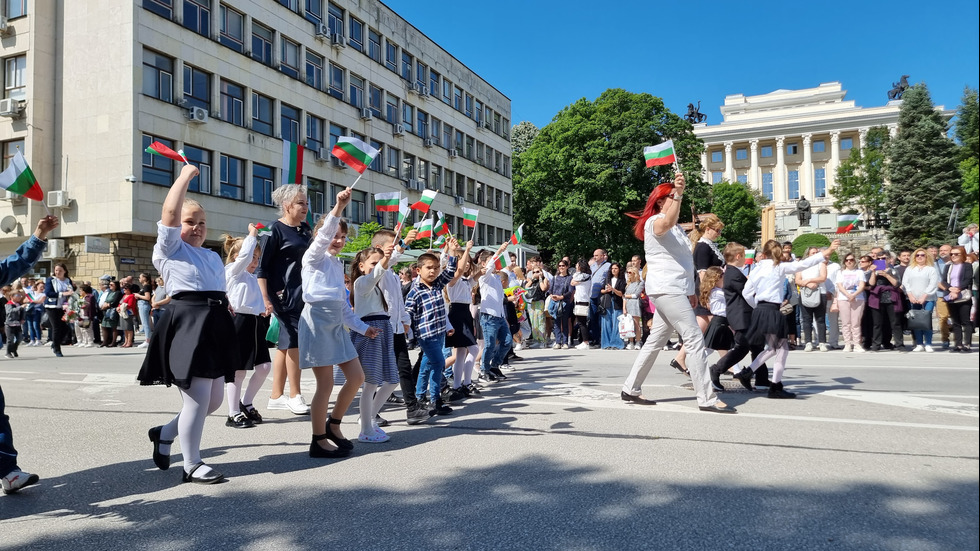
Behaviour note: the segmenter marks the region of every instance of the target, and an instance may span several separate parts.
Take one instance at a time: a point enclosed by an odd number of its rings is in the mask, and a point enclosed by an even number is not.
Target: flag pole
[[[189,166],[190,164],[188,159],[185,154],[183,149],[179,149],[181,150],[178,150],[178,155],[184,160],[185,164]]]
[[[363,172],[359,174],[359,175],[351,185],[349,189],[353,190],[353,189],[364,174],[364,172]],[[384,144],[381,144],[381,146],[378,150],[378,155],[379,157],[383,149]],[[367,170],[367,168],[365,168],[365,173]],[[372,161],[373,163],[373,158]]]

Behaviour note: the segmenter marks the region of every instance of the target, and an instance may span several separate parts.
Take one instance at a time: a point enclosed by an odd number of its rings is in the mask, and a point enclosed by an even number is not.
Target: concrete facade
[[[279,216],[268,195],[282,182],[283,139],[307,145],[303,182],[310,187],[311,208],[318,214],[330,209],[336,192],[351,184],[358,175],[327,154],[339,135],[354,135],[383,149],[359,183],[347,215],[355,225],[376,219],[372,194],[399,190],[414,203],[424,188],[440,190],[433,208],[445,212],[454,231],[462,231],[460,206],[481,207],[477,243],[497,243],[507,238],[512,228],[512,186],[510,176],[510,99],[379,1],[215,0],[140,0],[108,3],[97,0],[29,2],[27,14],[10,20],[2,44],[3,61],[26,56],[25,85],[20,116],[0,117],[0,137],[5,157],[19,144],[63,226],[51,237],[64,243],[46,256],[66,264],[76,279],[92,279],[106,273],[123,276],[145,270],[154,272],[149,261],[161,205],[179,164],[143,153],[149,141],[158,140],[185,151],[194,163],[206,168],[188,196],[201,202],[208,214],[208,245],[217,245],[222,233],[245,234],[248,222],[270,222]],[[42,204],[11,196],[0,203],[0,218],[13,217],[16,228],[0,235],[0,254],[16,248],[46,211]],[[66,207],[54,207],[52,191],[64,191],[70,201]],[[189,120],[191,107],[202,106],[207,122]],[[86,246],[86,237],[108,240],[108,254],[103,246]]]

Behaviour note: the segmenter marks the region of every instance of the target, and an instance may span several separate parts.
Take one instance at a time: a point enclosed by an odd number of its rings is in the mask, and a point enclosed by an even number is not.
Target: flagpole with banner
[[[378,155],[382,149],[376,149],[358,138],[349,136],[339,136],[330,153],[360,174],[348,188],[353,189],[364,174],[369,166]]]

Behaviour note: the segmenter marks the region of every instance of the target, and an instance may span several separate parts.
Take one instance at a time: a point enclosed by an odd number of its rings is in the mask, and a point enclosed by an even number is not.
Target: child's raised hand
[[[407,244],[409,244],[417,239],[418,231],[419,230],[412,228],[405,237],[404,240]]]
[[[394,243],[390,243],[382,247],[383,254],[385,258],[390,258],[393,252],[394,248]]]
[[[57,216],[48,215],[41,218],[38,222],[34,235],[39,239],[44,240],[49,232],[56,228],[60,222]]]
[[[199,175],[201,171],[193,165],[185,164],[181,169],[180,177],[185,177],[189,179]]]
[[[254,223],[249,223],[248,228],[248,234],[253,237],[256,237],[258,233],[258,229]]]
[[[367,338],[373,339],[378,336],[379,332],[376,328],[372,327],[368,327],[364,334]]]
[[[341,209],[345,208],[351,201],[352,193],[351,189],[349,187],[341,191],[337,195],[337,206]]]
[[[454,255],[458,247],[458,241],[454,238],[450,237],[447,242],[447,254]]]
[[[466,242],[465,250],[467,253],[471,250],[474,245],[474,242],[471,240]]]

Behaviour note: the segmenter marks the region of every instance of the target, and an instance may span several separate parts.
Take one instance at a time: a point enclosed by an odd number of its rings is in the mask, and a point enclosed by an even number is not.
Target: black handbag
[[[931,330],[931,322],[932,312],[924,309],[913,309],[906,312],[907,326],[909,330]]]

